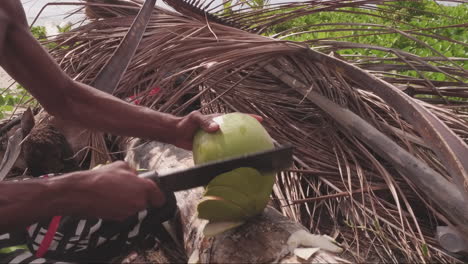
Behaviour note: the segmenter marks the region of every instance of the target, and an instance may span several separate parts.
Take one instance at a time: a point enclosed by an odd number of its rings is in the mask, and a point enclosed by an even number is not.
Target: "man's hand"
[[[136,213],[149,207],[161,207],[165,202],[165,198],[162,192],[154,182],[148,179],[139,178],[136,171],[128,166],[127,162],[118,161],[107,165],[103,166],[98,169],[89,171],[82,172],[81,175],[74,175],[75,187],[71,187],[72,192],[77,191],[71,196],[79,198],[76,202],[78,208],[74,208],[74,213],[78,216],[95,217],[112,220],[122,220]]]
[[[175,146],[189,150],[192,150],[193,143],[193,139],[195,134],[200,128],[209,133],[218,132],[219,126],[213,119],[221,114],[203,115],[198,111],[195,111],[180,119],[176,127],[175,136],[176,136],[174,144]],[[251,116],[255,118],[259,121],[263,121],[262,117],[255,115],[251,114]]]
[[[203,115],[198,111],[194,111],[188,115],[181,118],[176,127],[176,131],[174,131],[175,139],[174,145],[183,149],[192,150],[192,146],[193,138],[195,134],[200,128],[210,133],[215,132],[219,129],[219,125],[212,119],[220,114],[207,115]]]
[[[135,170],[131,169],[125,162],[118,161],[95,170],[82,171],[45,179],[34,179],[16,182],[12,181],[0,181],[0,216],[0,234],[7,232],[19,231],[36,222],[46,220],[58,215],[65,216],[86,217],[100,218],[110,220],[123,220],[132,215],[149,207],[160,207],[164,205],[166,200],[160,189],[151,180],[139,178]]]

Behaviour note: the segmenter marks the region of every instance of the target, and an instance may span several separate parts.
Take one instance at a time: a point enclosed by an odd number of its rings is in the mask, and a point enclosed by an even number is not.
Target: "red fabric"
[[[148,94],[148,96],[156,95],[160,90],[160,88],[158,87],[154,87]],[[144,93],[140,93],[140,94],[132,96],[131,96],[127,99],[130,100],[130,101],[142,95]],[[141,101],[140,99],[134,101],[134,104],[139,105]]]
[[[36,257],[41,258],[46,254],[53,240],[54,236],[57,231],[62,216],[54,216],[49,225],[49,227],[46,234],[39,247],[36,253]]]

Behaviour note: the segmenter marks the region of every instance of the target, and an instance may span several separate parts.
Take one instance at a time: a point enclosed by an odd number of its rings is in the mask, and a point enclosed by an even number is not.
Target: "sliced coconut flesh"
[[[212,237],[242,225],[245,222],[240,221],[238,222],[218,222],[208,223],[204,228],[203,232],[206,237]]]
[[[336,253],[341,253],[343,249],[335,244],[336,242],[328,236],[322,235],[314,235],[304,230],[300,230],[293,233],[289,238],[287,242],[288,247],[290,252],[293,253],[295,249],[302,247],[306,247],[319,248],[328,251]]]

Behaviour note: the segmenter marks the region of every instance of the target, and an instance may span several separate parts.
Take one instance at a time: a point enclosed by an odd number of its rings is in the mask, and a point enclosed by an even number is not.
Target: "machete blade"
[[[106,64],[97,75],[91,86],[99,90],[112,94],[118,86],[122,77],[129,65],[137,49],[145,31],[157,0],[146,0],[144,4],[135,18],[130,28],[109,61]]]
[[[210,181],[220,174],[242,167],[248,167],[256,169],[262,172],[278,172],[291,166],[293,161],[293,146],[282,146],[275,149],[242,156],[224,160],[208,163],[190,168],[176,171],[159,175],[154,171],[146,172],[139,175],[140,177],[150,179],[158,183],[163,190],[173,192],[207,185]]]

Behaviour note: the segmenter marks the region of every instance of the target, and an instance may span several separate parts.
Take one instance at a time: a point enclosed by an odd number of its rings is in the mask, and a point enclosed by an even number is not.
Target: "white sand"
[[[12,84],[14,80],[0,67],[0,89],[6,88],[11,84]]]

